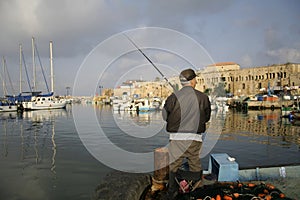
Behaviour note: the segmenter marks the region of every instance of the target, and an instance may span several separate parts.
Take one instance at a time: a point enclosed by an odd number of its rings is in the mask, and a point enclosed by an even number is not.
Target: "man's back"
[[[210,114],[211,112],[210,107],[210,103],[208,97],[204,94],[200,92],[189,86],[185,86],[179,91],[169,96],[165,104],[163,117],[167,122],[167,131],[170,132],[193,133],[203,133],[205,130],[205,124],[210,118]]]

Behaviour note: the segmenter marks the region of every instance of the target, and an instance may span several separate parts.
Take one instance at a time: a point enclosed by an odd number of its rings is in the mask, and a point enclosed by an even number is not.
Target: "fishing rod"
[[[169,81],[159,69],[151,60],[141,49],[137,46],[131,38],[124,33],[123,33],[125,36],[137,49],[150,63],[159,73],[168,84],[172,87],[175,92],[176,90],[176,89]]]

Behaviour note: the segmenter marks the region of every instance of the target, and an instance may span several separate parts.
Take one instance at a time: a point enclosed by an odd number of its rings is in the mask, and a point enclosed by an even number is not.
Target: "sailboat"
[[[22,106],[24,110],[35,110],[50,109],[54,109],[65,108],[67,103],[65,99],[61,99],[57,97],[54,96],[54,85],[53,66],[53,60],[52,47],[53,45],[51,40],[50,43],[50,58],[51,78],[51,92],[47,94],[41,94],[41,92],[39,92],[36,94],[31,96],[31,97],[30,101],[28,101],[22,102]]]
[[[6,112],[13,111],[17,111],[17,104],[13,101],[10,100],[7,96],[6,79],[6,75],[10,76],[9,75],[9,74],[10,73],[6,72],[6,68],[7,70],[6,63],[4,56],[2,59],[3,67],[3,76],[1,76],[2,80],[3,89],[4,95],[6,97],[0,98],[0,112]],[[9,78],[10,80],[10,77]]]

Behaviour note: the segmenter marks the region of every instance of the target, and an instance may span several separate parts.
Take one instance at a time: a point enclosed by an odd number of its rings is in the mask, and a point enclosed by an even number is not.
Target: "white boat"
[[[149,99],[147,98],[143,98],[138,100],[138,104],[136,104],[137,106],[137,110],[141,112],[146,112],[159,110],[161,105],[161,100],[158,98]]]
[[[158,98],[150,98],[152,99],[146,98],[141,98],[132,100],[123,97],[122,99],[114,98],[112,101],[113,110],[116,111],[135,111],[146,112],[158,110],[161,108],[161,100]]]
[[[128,110],[126,109],[130,107],[130,99],[127,94],[128,93],[123,93],[122,97],[121,98],[116,96],[111,98],[111,103],[113,107],[113,110],[116,111],[123,111]]]
[[[217,97],[215,100],[216,105],[216,109],[219,111],[226,112],[229,110],[228,98],[224,97]]]
[[[55,98],[53,95],[48,97],[38,96],[33,96],[29,102],[22,102],[22,107],[23,105],[24,110],[37,110],[50,109],[54,109],[65,108],[67,103],[68,102],[64,99],[61,99]]]
[[[50,57],[51,77],[51,93],[44,95],[36,95],[31,97],[30,101],[28,101],[22,102],[23,109],[26,110],[37,110],[50,109],[54,109],[65,108],[67,103],[68,102],[64,99],[55,98],[53,90],[54,86],[54,81],[52,56],[52,41],[50,41]]]
[[[1,101],[0,104],[0,112],[4,112],[17,111],[18,107],[15,103],[13,103]]]
[[[130,102],[126,100],[114,100],[113,103],[113,110],[116,111],[124,111],[129,109],[130,107]]]

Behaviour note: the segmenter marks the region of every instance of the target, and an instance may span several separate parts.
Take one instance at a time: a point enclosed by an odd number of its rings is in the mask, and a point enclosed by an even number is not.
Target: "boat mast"
[[[21,95],[22,91],[22,46],[23,45],[19,44],[19,55],[20,53],[19,57],[20,61],[19,59],[20,64],[19,62],[20,66],[20,73],[19,77],[20,81],[19,86],[20,91],[19,91]]]
[[[2,68],[3,72],[3,76],[2,78],[3,92],[4,96],[8,95],[7,94],[7,92],[5,82],[5,59],[3,55],[2,60],[3,70]]]
[[[50,46],[49,44],[50,48],[50,64],[51,76],[50,74],[51,78],[51,92],[54,92],[54,79],[53,64],[53,59],[52,46],[52,44],[53,46],[52,41],[50,41]]]
[[[33,70],[33,90],[36,91],[36,73],[35,58],[35,50],[34,41],[34,37],[32,37],[32,56]]]

